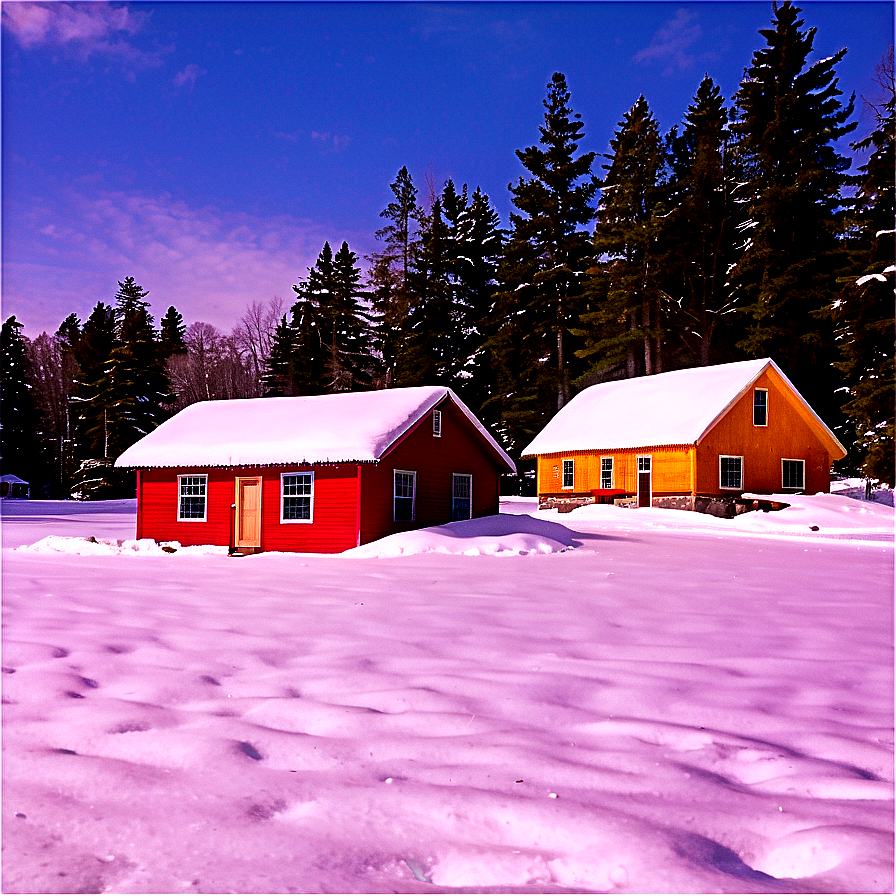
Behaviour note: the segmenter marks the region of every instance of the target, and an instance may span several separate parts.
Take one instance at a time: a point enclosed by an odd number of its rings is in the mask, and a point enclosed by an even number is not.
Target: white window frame
[[[177,496],[177,522],[195,523],[207,522],[208,506],[208,474],[179,474],[177,477],[178,491]],[[184,485],[184,481],[189,479],[202,480],[203,514],[201,518],[196,516],[184,517],[182,513],[183,506],[182,502],[185,497],[200,497],[197,495],[184,495],[183,491]],[[191,483],[189,487],[194,487],[199,483]]]
[[[567,458],[562,460],[561,473],[561,487],[565,490],[570,490],[574,489],[575,479],[575,458]],[[570,464],[570,484],[566,485],[567,473],[567,464]]]
[[[801,491],[805,490],[806,477],[805,472],[806,464],[805,459],[787,458],[781,458],[781,476],[782,490],[785,489],[795,491]],[[787,462],[801,464],[802,474],[802,484],[798,486],[790,485],[785,485],[784,466]]]
[[[753,425],[757,427],[768,427],[769,409],[769,389],[754,388],[753,393]],[[765,423],[756,423],[756,412],[757,408],[756,399],[758,393],[764,393],[765,397],[764,411],[765,419]]]
[[[723,455],[719,455],[719,486],[721,490],[736,491],[743,491],[744,487],[744,456]],[[735,459],[739,461],[740,469],[740,481],[737,486],[723,485],[722,466],[723,460],[733,460]]]
[[[452,521],[457,521],[460,519],[472,519],[473,501],[473,475],[466,473],[452,473],[452,481],[451,496],[452,504],[451,513]],[[454,488],[456,479],[467,479],[469,483],[469,511],[468,516],[456,519],[454,510],[455,492]]]
[[[414,522],[416,517],[416,491],[417,471],[393,469],[393,522]],[[412,477],[411,512],[410,519],[398,519],[396,512],[396,500],[399,498],[407,499],[406,495],[398,496],[397,491],[398,475],[407,475]]]
[[[439,410],[432,410],[432,424],[433,428],[432,435],[436,438],[440,438],[442,434],[442,412]]]
[[[600,489],[613,489],[614,487],[615,471],[614,456],[600,456]],[[604,476],[605,472],[604,465],[605,462],[609,462],[609,485],[604,485]]]
[[[308,524],[313,523],[314,517],[314,508],[315,476],[314,471],[302,470],[296,471],[282,472],[280,479],[280,522],[283,524]],[[309,518],[287,518],[285,515],[285,505],[288,497],[310,497]],[[286,495],[286,489],[285,478],[290,476],[305,476],[310,477],[310,493],[307,495]]]

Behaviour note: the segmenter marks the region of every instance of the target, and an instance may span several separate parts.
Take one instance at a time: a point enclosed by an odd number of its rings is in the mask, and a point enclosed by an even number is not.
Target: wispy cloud
[[[170,196],[104,192],[92,196],[65,190],[58,196],[11,211],[16,214],[17,228],[5,235],[3,314],[17,314],[30,334],[55,330],[64,317],[74,311],[84,318],[97,301],[112,301],[119,280],[131,275],[149,291],[154,313],[159,316],[173,303],[189,322],[202,319],[228,332],[250,302],[279,296],[289,303],[294,295],[291,287],[313,264],[325,240],[348,239],[360,256],[367,247],[353,243],[351,234],[333,234],[322,224],[289,216],[267,217],[224,210],[212,206],[196,207]]]
[[[328,132],[311,131],[310,136],[313,141],[337,152],[339,152],[350,144],[351,140],[350,136],[346,135],[335,134]]]
[[[201,75],[208,74],[206,70],[200,68],[197,64],[191,63],[186,66],[185,69],[177,73],[172,82],[179,88],[189,84],[191,90],[195,85],[196,81]]]
[[[668,63],[664,74],[672,74],[675,70],[684,71],[693,66],[696,57],[689,51],[692,46],[702,35],[702,30],[695,12],[680,8],[674,17],[663,25],[653,36],[649,45],[635,54],[634,63]]]
[[[128,6],[114,6],[108,3],[5,2],[2,6],[2,23],[4,28],[15,37],[23,48],[32,49],[48,46],[68,48],[85,58],[95,54],[117,58],[136,66],[153,67],[160,65],[163,56],[169,49],[147,51],[136,47],[129,39],[138,33],[149,19],[150,13],[135,11]]]

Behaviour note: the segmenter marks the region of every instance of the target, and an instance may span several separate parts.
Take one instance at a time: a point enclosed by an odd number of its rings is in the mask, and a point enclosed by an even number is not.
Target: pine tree
[[[112,399],[112,385],[109,370],[111,354],[116,342],[114,309],[99,301],[86,321],[75,349],[75,356],[79,369],[73,397],[73,408],[76,420],[77,457],[81,459],[110,457],[109,449],[110,439],[108,404]]]
[[[664,148],[657,123],[642,95],[625,114],[610,142],[609,164],[603,166],[608,173],[602,182],[594,239],[594,252],[601,260],[592,271],[589,287],[589,310],[582,315],[582,335],[586,343],[579,355],[591,361],[591,368],[583,378],[583,383],[607,376],[634,376],[662,372],[665,331],[659,240],[664,221],[661,188],[665,165]]]
[[[174,306],[170,306],[160,322],[159,350],[163,358],[167,359],[176,354],[185,354],[187,350],[185,339],[186,329],[183,317]]]
[[[297,334],[287,321],[285,314],[275,329],[269,356],[264,363],[265,367],[262,378],[263,395],[267,397],[279,397],[296,395],[296,373],[294,365],[298,353]]]
[[[423,214],[417,202],[417,191],[406,167],[402,167],[394,182],[390,185],[394,198],[381,213],[381,217],[390,222],[376,232],[376,238],[384,242],[384,250],[371,256],[370,295],[376,316],[376,338],[385,369],[384,386],[394,386],[403,379],[408,325],[413,302],[409,279],[418,249],[417,227]]]
[[[894,279],[894,223],[896,216],[893,161],[896,154],[896,90],[894,86],[893,48],[878,68],[879,82],[884,92],[882,101],[872,108],[876,118],[876,129],[866,138],[852,145],[858,151],[871,152],[856,178],[857,193],[850,217],[847,244],[849,255],[847,270],[841,278],[842,288],[831,308],[839,354],[835,365],[844,377],[849,398],[843,408],[854,430],[855,444],[853,460],[858,462],[866,476],[892,485],[896,484],[894,469],[894,328],[893,303]]]
[[[572,112],[565,76],[555,72],[548,87],[540,143],[516,152],[529,177],[509,186],[517,212],[510,213],[512,230],[505,248],[498,276],[500,285],[495,308],[501,324],[490,344],[499,370],[494,401],[500,403],[501,432],[510,446],[520,447],[571,397],[576,368],[571,330],[582,308],[582,283],[593,254],[587,226],[594,218],[592,203],[598,184],[591,172],[595,152],[578,153],[584,127],[579,114]]]
[[[333,391],[349,391],[360,388],[370,388],[376,367],[372,354],[371,317],[364,304],[367,295],[361,284],[362,277],[357,256],[344,240],[333,261],[333,279],[331,322],[332,338],[330,344],[330,372]]]
[[[738,180],[733,155],[729,149],[728,113],[720,89],[706,75],[684,117],[682,135],[671,134],[671,182],[668,199],[669,211],[661,232],[662,253],[661,274],[663,290],[671,299],[671,334],[674,339],[675,366],[706,365],[732,359],[733,343],[738,337],[726,324],[733,305],[728,284],[728,270],[735,260],[737,212],[732,196]]]
[[[800,10],[788,1],[774,7],[773,27],[760,31],[768,44],[755,54],[735,97],[737,114],[731,128],[737,139],[737,151],[745,172],[745,186],[739,197],[745,208],[742,254],[731,274],[734,293],[749,330],[740,347],[752,357],[772,356],[817,411],[830,420],[835,413],[834,347],[830,323],[817,314],[830,305],[836,292],[835,274],[839,266],[838,215],[848,162],[833,145],[856,126],[849,121],[853,111],[853,99],[842,105],[834,69],[846,53],[844,49],[826,59],[810,63],[816,29],[803,30]]]
[[[106,446],[112,453],[103,456],[116,456],[161,423],[165,416],[163,405],[170,399],[168,378],[165,370],[163,353],[157,341],[146,297],[148,293],[136,283],[133,277],[127,277],[125,281],[119,283],[115,309],[116,339],[109,358],[108,372],[110,379],[106,412]]]
[[[37,471],[39,446],[37,437],[38,421],[30,383],[30,373],[27,355],[28,341],[22,332],[23,326],[14,315],[5,321],[0,329],[0,354],[2,358],[2,380],[0,386],[0,468],[4,474],[12,474],[30,482]]]

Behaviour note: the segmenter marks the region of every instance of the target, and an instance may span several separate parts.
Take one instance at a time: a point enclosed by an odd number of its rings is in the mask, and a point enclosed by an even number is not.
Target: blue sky
[[[605,153],[617,121],[643,92],[664,131],[680,120],[705,72],[731,97],[772,16],[771,2],[453,3],[6,3],[2,5],[3,319],[14,313],[31,336],[54,329],[73,310],[84,320],[97,301],[113,301],[118,281],[133,275],[147,290],[157,319],[173,303],[189,323],[201,319],[228,332],[249,303],[279,296],[287,305],[325,241],[347,242],[361,257],[378,249],[374,234],[398,169],[406,164],[423,196],[448,178],[486,191],[506,223],[510,208],[508,184],[524,173],[514,151],[537,142],[546,86],[554,70],[564,72],[587,133],[581,149]],[[806,25],[817,27],[815,59],[849,48],[838,70],[844,93],[856,92],[860,134],[873,127],[860,96],[875,97],[874,69],[893,39],[892,2],[814,2],[800,4]]]

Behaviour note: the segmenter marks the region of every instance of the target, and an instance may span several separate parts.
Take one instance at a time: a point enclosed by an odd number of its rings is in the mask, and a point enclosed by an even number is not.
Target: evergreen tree
[[[671,299],[674,366],[706,365],[732,359],[733,343],[739,337],[725,326],[733,305],[728,284],[728,270],[735,260],[737,214],[733,196],[738,180],[733,154],[729,150],[728,114],[720,89],[706,75],[684,117],[682,135],[674,133],[671,138],[671,183],[668,200],[669,210],[661,231],[662,254],[661,275],[664,291]]]
[[[37,437],[38,421],[30,383],[30,373],[27,355],[28,341],[22,332],[22,324],[12,315],[5,321],[0,329],[0,354],[2,358],[2,380],[0,384],[0,468],[4,474],[12,474],[30,482],[38,469],[37,463],[39,448]]]
[[[851,211],[847,242],[849,254],[848,268],[841,280],[843,286],[832,307],[839,356],[835,364],[844,377],[849,398],[843,409],[854,429],[856,458],[866,476],[894,485],[894,356],[894,327],[893,304],[894,278],[894,223],[896,215],[893,160],[896,155],[896,92],[894,88],[893,47],[878,69],[879,79],[884,95],[880,104],[872,107],[876,117],[876,128],[868,137],[853,144],[854,149],[870,153],[856,180],[857,194]]]
[[[364,304],[367,295],[361,284],[362,278],[357,256],[344,240],[333,261],[333,285],[330,327],[332,335],[330,342],[330,372],[333,391],[348,391],[371,386],[376,366],[372,357],[371,317]]]
[[[582,315],[582,334],[586,342],[579,355],[590,360],[592,367],[582,380],[587,383],[597,377],[662,373],[665,330],[659,241],[664,219],[661,190],[665,164],[664,148],[657,123],[642,95],[624,116],[610,142],[609,164],[603,166],[608,173],[602,182],[594,239],[594,252],[601,260],[592,271],[589,287],[589,310]]]
[[[148,293],[136,283],[133,277],[127,277],[119,286],[114,314],[116,324],[115,333],[116,339],[109,357],[106,420],[106,446],[112,453],[103,456],[116,456],[161,423],[165,416],[163,406],[170,398],[163,354],[157,341],[146,297]]]
[[[417,227],[423,214],[417,202],[417,191],[406,167],[402,167],[390,188],[395,198],[379,215],[389,222],[375,234],[385,245],[384,250],[371,256],[370,293],[376,317],[376,338],[385,369],[384,382],[385,386],[394,386],[403,379],[408,325],[413,300],[410,277],[418,249]]]
[[[160,322],[159,352],[165,360],[175,354],[185,354],[187,350],[185,338],[186,334],[186,327],[182,316],[174,306],[170,306]]]
[[[111,354],[116,342],[114,309],[99,301],[86,321],[75,349],[75,356],[79,369],[73,397],[73,408],[76,419],[76,435],[77,457],[81,459],[109,457],[110,433],[108,407],[113,398],[109,365]]]
[[[267,397],[279,397],[297,395],[295,361],[298,356],[297,336],[284,315],[276,327],[269,355],[264,364],[264,371],[261,378],[262,382],[263,395]]]
[[[595,152],[578,153],[584,127],[579,114],[572,112],[565,76],[555,72],[548,88],[539,144],[516,152],[529,177],[509,186],[517,212],[510,213],[512,229],[499,270],[500,291],[496,294],[496,312],[501,324],[491,343],[499,375],[493,400],[501,404],[499,431],[511,447],[521,447],[571,396],[576,369],[570,326],[578,320],[583,300],[582,287],[585,271],[590,268],[593,252],[587,227],[594,218],[592,203],[598,184],[591,172]]]
[[[833,341],[830,323],[816,313],[830,306],[836,291],[835,276],[839,265],[838,214],[848,161],[833,145],[856,126],[850,122],[854,101],[841,104],[835,68],[847,51],[843,50],[826,59],[809,64],[816,29],[803,30],[800,10],[788,1],[774,7],[773,27],[760,31],[768,45],[756,52],[735,97],[737,114],[731,128],[737,138],[737,151],[745,171],[745,186],[739,198],[746,210],[743,251],[731,275],[735,296],[749,328],[741,347],[752,357],[773,356],[815,409],[830,420],[834,412]]]

